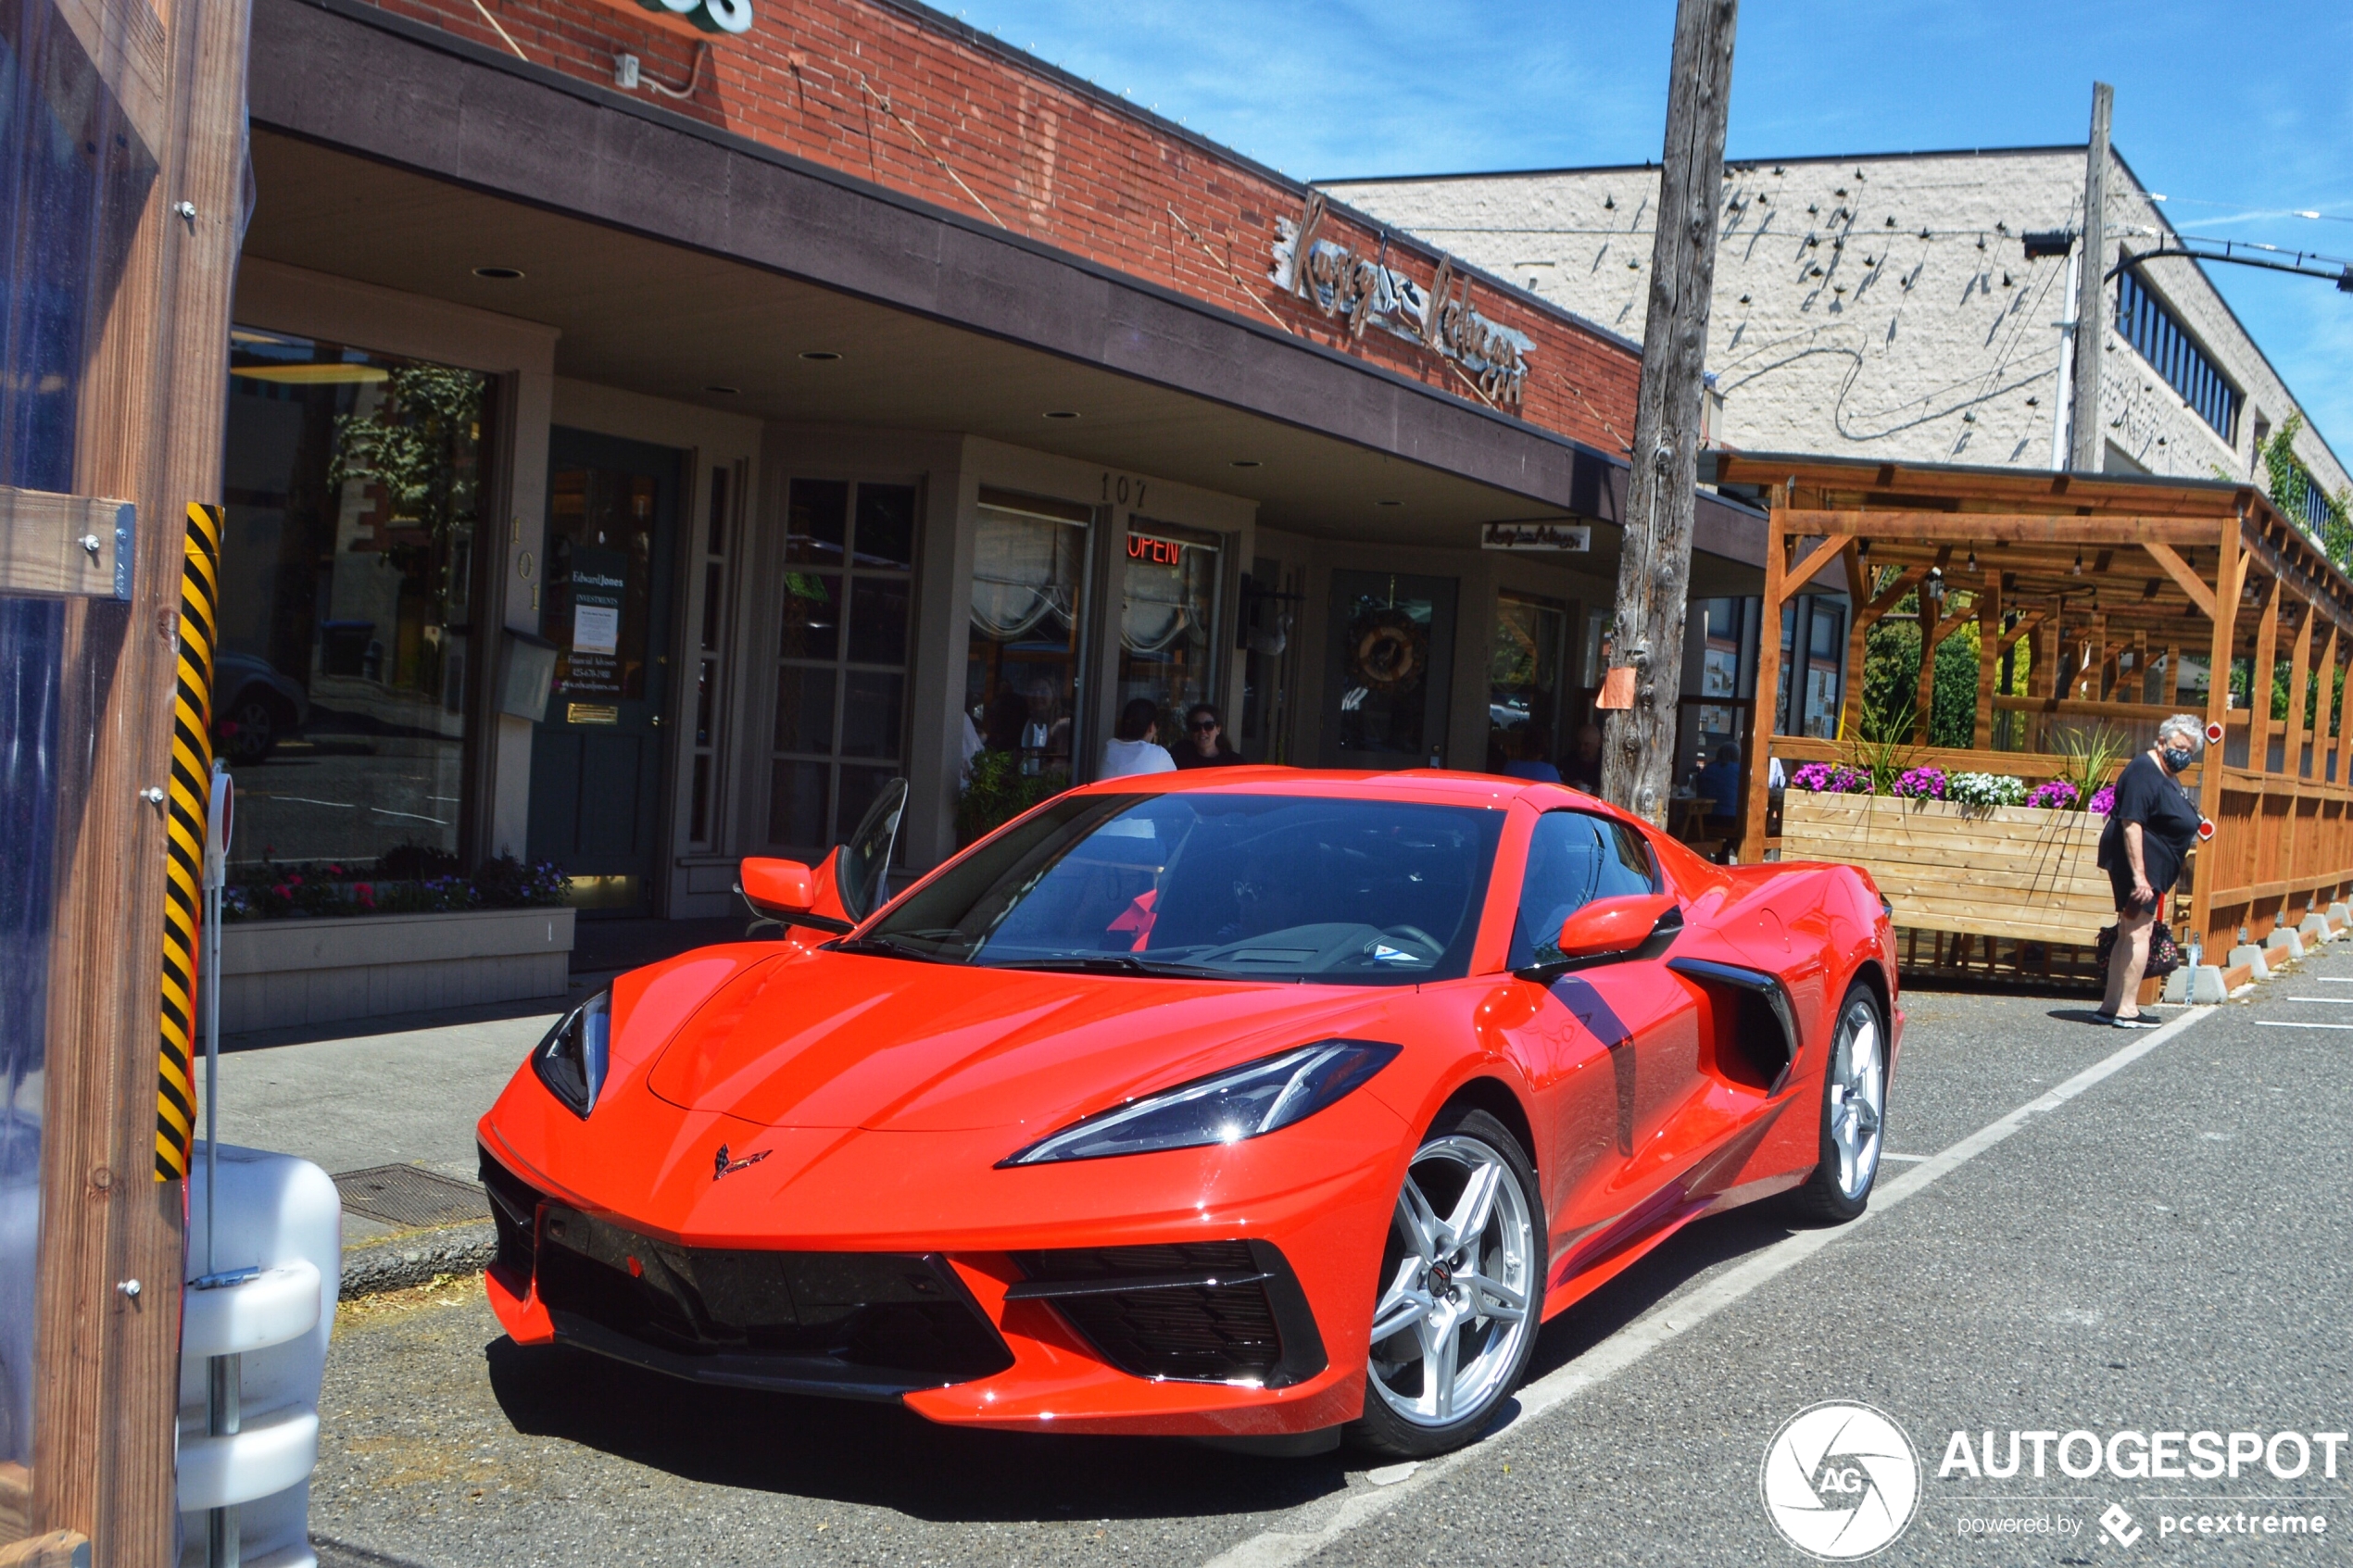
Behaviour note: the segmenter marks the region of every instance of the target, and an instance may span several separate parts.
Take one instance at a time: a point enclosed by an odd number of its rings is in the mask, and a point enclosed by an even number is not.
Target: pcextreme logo
[[[1800,1550],[1823,1561],[1852,1561],[1873,1554],[1897,1539],[1911,1523],[1921,1495],[1921,1469],[1911,1441],[1890,1417],[1869,1405],[1833,1400],[1809,1407],[1785,1422],[1768,1445],[1760,1474],[1760,1489],[1767,1514],[1782,1537]]]

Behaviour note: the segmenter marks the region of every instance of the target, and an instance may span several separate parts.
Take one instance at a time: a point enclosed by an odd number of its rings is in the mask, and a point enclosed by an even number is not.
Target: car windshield
[[[1074,795],[968,854],[905,897],[870,930],[837,945],[850,950],[981,966],[1378,985],[1457,977],[1466,972],[1504,816],[1496,809],[1327,797],[1180,791],[1161,795]]]

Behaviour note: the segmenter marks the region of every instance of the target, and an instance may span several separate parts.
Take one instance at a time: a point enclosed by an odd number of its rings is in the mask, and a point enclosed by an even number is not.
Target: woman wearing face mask
[[[2115,895],[2118,935],[2110,957],[2106,995],[2096,1016],[2102,1022],[2127,1028],[2155,1027],[2155,1022],[2140,1015],[2137,998],[2147,959],[2152,928],[2198,832],[2199,814],[2177,779],[2196,761],[2205,743],[2199,720],[2179,713],[2160,722],[2155,745],[2129,763],[2116,781],[2114,801],[2098,847],[2098,864],[2108,872]]]

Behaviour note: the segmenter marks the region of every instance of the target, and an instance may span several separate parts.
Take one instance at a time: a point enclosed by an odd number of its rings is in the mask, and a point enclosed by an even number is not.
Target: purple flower
[[[2086,809],[2091,813],[2105,816],[2111,812],[2114,805],[2115,790],[2112,784],[2103,786],[2092,796]]]
[[[2065,780],[2055,779],[2039,785],[2029,794],[2026,803],[2031,807],[2051,809],[2070,809],[2075,807],[2080,798],[2080,792],[2074,784]]]
[[[1818,793],[1831,790],[1831,771],[1829,764],[1818,762],[1804,764],[1789,776],[1789,786],[1802,791]]]
[[[1947,776],[1943,771],[1935,767],[1923,765],[1907,770],[1900,775],[1894,786],[1894,795],[1907,798],[1941,800],[1947,796]]]

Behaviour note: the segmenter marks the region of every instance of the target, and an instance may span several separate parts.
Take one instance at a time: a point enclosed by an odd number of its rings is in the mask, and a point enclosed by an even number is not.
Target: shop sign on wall
[[[1298,219],[1278,218],[1269,278],[1278,287],[1310,303],[1329,318],[1344,318],[1353,339],[1372,324],[1459,364],[1483,395],[1499,406],[1519,408],[1532,338],[1481,316],[1471,307],[1471,279],[1454,275],[1452,258],[1441,258],[1427,288],[1387,263],[1385,243],[1379,257],[1368,258],[1322,235],[1327,198],[1311,192]]]
[[[1482,548],[1489,550],[1547,553],[1590,553],[1591,529],[1589,525],[1545,522],[1490,522],[1482,526]]]
[[[641,9],[660,15],[676,16],[706,32],[738,35],[748,31],[753,19],[752,0],[635,0]]]

